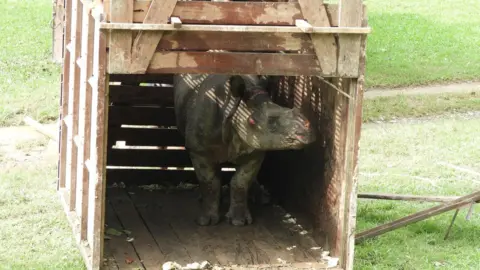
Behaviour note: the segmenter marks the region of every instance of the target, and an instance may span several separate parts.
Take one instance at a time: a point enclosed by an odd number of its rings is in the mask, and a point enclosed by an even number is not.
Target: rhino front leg
[[[246,224],[251,224],[253,220],[248,206],[249,190],[260,168],[264,158],[264,152],[255,152],[249,155],[241,157],[237,162],[236,172],[233,177],[230,184],[230,205],[229,210],[226,216],[232,225],[238,226],[242,226]]]
[[[217,175],[215,165],[206,158],[200,155],[194,153],[190,153],[191,158],[199,184],[201,196],[201,212],[196,221],[200,226],[216,225],[219,221],[219,207],[221,191],[221,182]]]

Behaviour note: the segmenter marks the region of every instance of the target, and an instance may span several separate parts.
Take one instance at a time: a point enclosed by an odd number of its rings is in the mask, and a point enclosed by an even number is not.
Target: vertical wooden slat
[[[343,70],[346,74],[357,75],[359,79],[344,79],[344,90],[352,97],[348,101],[348,108],[345,150],[345,162],[344,167],[345,179],[346,180],[342,205],[344,205],[343,211],[342,228],[341,265],[346,270],[353,269],[356,215],[358,172],[358,148],[362,118],[362,112],[366,51],[366,36],[351,36],[340,38],[340,48],[339,57],[348,58],[344,63]],[[361,0],[340,0],[339,26],[367,26],[366,9]],[[341,66],[339,61],[339,74]]]
[[[337,68],[337,48],[335,39],[333,34],[323,35],[325,34],[310,34],[322,72],[326,76],[332,76],[336,74]],[[298,0],[300,6],[304,17],[312,26],[325,27],[329,27],[331,26],[325,6],[323,4],[323,0]]]
[[[64,30],[64,15],[65,13],[64,0],[52,0],[53,8],[53,14],[52,23],[53,28],[52,39],[52,60],[57,63],[61,63],[63,59],[63,46],[64,36],[63,38]]]
[[[358,77],[360,56],[360,43],[361,35],[339,35],[338,73],[338,76],[343,77]],[[362,0],[339,0],[339,6],[338,27],[357,27],[361,25],[362,17]]]
[[[108,66],[109,73],[125,73],[129,66],[131,61],[132,54],[131,49],[132,47],[133,31],[112,31],[110,34],[110,40],[109,42],[110,46]],[[111,22],[120,23],[133,23],[133,0],[122,1],[118,0],[113,0],[109,2],[110,14],[110,18]]]
[[[77,147],[73,141],[73,137],[77,135],[78,125],[78,108],[79,88],[80,84],[79,80],[80,74],[80,69],[76,63],[76,62],[80,55],[81,37],[81,16],[82,12],[80,0],[73,0],[72,5],[72,22],[71,41],[70,46],[71,50],[70,61],[70,76],[68,108],[68,116],[69,120],[67,134],[67,162],[66,181],[70,182],[69,188],[70,192],[69,205],[69,210],[74,211],[76,204],[76,187],[77,155]]]
[[[61,93],[61,116],[60,127],[61,133],[59,142],[60,146],[59,169],[58,189],[66,188],[66,175],[67,165],[66,161],[67,153],[67,128],[66,124],[64,120],[68,113],[69,88],[70,78],[70,50],[65,49],[64,58],[63,71],[62,75],[63,77]],[[72,9],[71,8],[72,0],[65,0],[65,21],[64,44],[64,49],[71,43],[71,27],[72,19],[71,13]]]
[[[86,240],[87,230],[88,206],[88,171],[85,165],[85,161],[90,157],[90,141],[91,103],[86,101],[91,101],[91,87],[87,79],[92,76],[93,62],[93,56],[94,22],[93,18],[89,15],[91,7],[87,0],[83,6],[82,33],[81,64],[79,107],[78,130],[78,142],[77,175],[76,177],[77,181],[76,212],[80,221],[80,240]]]
[[[155,31],[140,31],[134,41],[132,48],[132,61],[130,67],[129,73],[137,73],[142,74],[146,73],[147,69],[154,54],[157,46],[163,35],[163,32]],[[158,24],[167,23],[175,7],[177,0],[152,0],[151,4],[143,23],[149,23]]]
[[[95,19],[93,73],[91,107],[92,107],[90,153],[89,180],[89,188],[88,223],[87,238],[88,242],[91,246],[92,254],[91,261],[92,269],[99,269],[102,264],[103,256],[103,247],[105,200],[105,185],[107,139],[108,99],[107,101],[108,93],[106,89],[108,79],[105,68],[106,62],[106,36],[99,30],[100,19],[97,15]]]

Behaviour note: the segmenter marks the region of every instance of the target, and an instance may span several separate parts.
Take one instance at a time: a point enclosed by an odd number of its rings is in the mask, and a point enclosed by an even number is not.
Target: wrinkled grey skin
[[[312,130],[308,121],[298,110],[281,107],[273,103],[265,91],[266,80],[254,75],[233,76],[223,75],[209,75],[202,81],[202,75],[183,74],[174,76],[174,100],[178,131],[185,137],[185,146],[188,151],[198,179],[202,201],[202,210],[196,221],[201,226],[214,225],[220,221],[219,208],[221,192],[220,169],[220,163],[231,162],[236,165],[236,172],[230,182],[230,203],[229,210],[226,216],[231,224],[238,226],[252,223],[252,218],[248,205],[248,192],[260,168],[267,150],[294,149],[300,149],[315,140]],[[228,79],[231,83],[231,94],[239,99],[243,98],[248,108],[254,110],[244,125],[248,134],[255,134],[259,139],[255,146],[240,137],[238,131],[233,126],[229,116],[214,98],[208,97],[205,92],[213,87],[215,95],[219,98],[225,100],[225,83]],[[192,85],[191,80],[197,80],[197,85]]]

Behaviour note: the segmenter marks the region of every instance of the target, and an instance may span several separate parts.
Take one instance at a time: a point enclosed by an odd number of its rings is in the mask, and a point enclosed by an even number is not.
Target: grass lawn
[[[480,74],[480,18],[475,11],[480,10],[480,0],[393,0],[389,1],[379,0],[366,0],[369,11],[369,20],[374,32],[369,36],[367,54],[367,86],[395,86],[454,80],[478,79]],[[49,122],[58,118],[60,67],[51,62],[51,29],[49,24],[51,17],[51,0],[12,1],[0,0],[0,10],[4,11],[0,19],[0,102],[0,126],[16,125],[20,124],[24,115],[29,115],[42,122]]]
[[[368,36],[367,51],[367,87],[380,86],[400,86],[457,80],[478,80],[480,76],[480,17],[477,13],[480,9],[480,0],[364,0],[368,8],[369,23],[374,31]]]
[[[360,192],[379,192],[403,194],[465,195],[480,187],[480,180],[469,174],[443,167],[437,162],[446,162],[480,171],[480,153],[477,148],[480,143],[480,121],[476,119],[453,118],[445,119],[440,118],[433,121],[408,124],[399,123],[383,124],[366,124],[363,129],[360,156]],[[0,269],[84,269],[80,255],[74,243],[73,237],[55,191],[55,162],[43,160],[30,151],[46,144],[44,140],[25,139],[23,143],[15,143],[13,149],[29,153],[24,161],[16,161],[10,156],[3,154],[0,146],[0,231]],[[480,248],[477,243],[480,236],[480,206],[476,206],[472,219],[468,221],[464,220],[466,209],[460,212],[449,239],[444,242],[443,238],[453,213],[449,212],[385,234],[376,239],[370,240],[356,246],[355,269],[436,269],[438,265],[445,269],[480,269]],[[426,203],[359,200],[357,218],[359,231],[402,217],[433,205]]]
[[[438,164],[444,162],[473,169],[480,172],[480,154],[478,146],[480,142],[480,120],[476,119],[467,120],[459,119],[437,119],[433,121],[407,125],[398,123],[392,124],[369,124],[364,126],[360,148],[360,179],[359,192],[378,192],[402,194],[455,195],[466,195],[480,188],[480,179],[471,174],[460,172]],[[453,215],[452,211],[385,234],[376,239],[370,240],[356,246],[355,261],[355,269],[437,269],[436,265],[444,269],[480,269],[480,248],[478,240],[480,236],[480,206],[476,205],[471,221],[465,221],[467,209],[461,210],[448,240],[442,240]],[[357,216],[357,232],[388,222],[434,205],[430,203],[424,203],[389,201],[359,200]]]

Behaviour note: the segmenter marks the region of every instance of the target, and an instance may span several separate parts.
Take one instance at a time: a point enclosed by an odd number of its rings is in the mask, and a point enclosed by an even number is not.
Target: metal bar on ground
[[[357,197],[357,198],[368,199],[372,199],[395,200],[410,201],[431,202],[448,202],[460,198],[459,196],[434,196],[412,195],[390,194],[374,193],[359,193]]]

